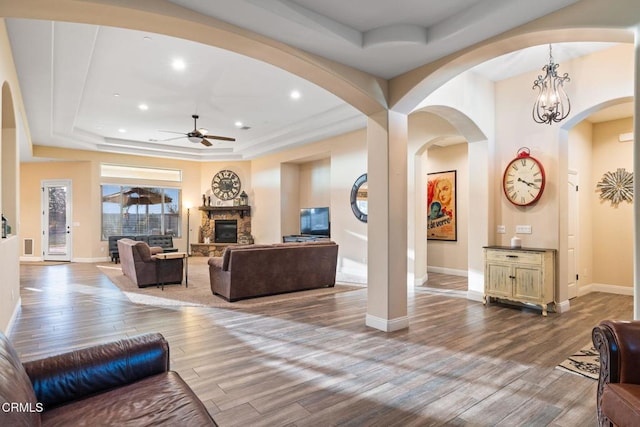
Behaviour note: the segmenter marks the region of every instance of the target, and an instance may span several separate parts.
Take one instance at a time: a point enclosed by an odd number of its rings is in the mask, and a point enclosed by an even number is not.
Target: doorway
[[[54,181],[44,181],[42,187],[42,210],[43,214],[42,223],[42,233],[43,239],[42,244],[44,261],[71,261],[72,254],[71,199],[71,180],[56,180]]]

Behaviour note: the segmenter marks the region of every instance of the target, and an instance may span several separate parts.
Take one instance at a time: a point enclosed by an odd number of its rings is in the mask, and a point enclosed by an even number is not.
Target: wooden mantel
[[[251,207],[246,205],[244,206],[201,206],[197,208],[200,210],[205,212],[210,220],[212,214],[223,212],[234,212],[239,214],[242,219],[246,212],[246,214],[250,215]]]

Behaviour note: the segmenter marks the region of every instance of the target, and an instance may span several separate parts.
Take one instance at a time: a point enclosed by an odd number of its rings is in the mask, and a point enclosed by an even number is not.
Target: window
[[[176,188],[165,188],[117,185],[106,185],[101,185],[102,227],[102,240],[107,240],[110,235],[170,235],[176,237],[181,237],[181,221],[180,212],[181,190]]]

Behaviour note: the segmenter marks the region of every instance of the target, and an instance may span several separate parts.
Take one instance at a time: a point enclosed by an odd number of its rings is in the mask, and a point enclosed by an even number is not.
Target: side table
[[[184,259],[184,271],[185,287],[189,288],[188,287],[188,256],[186,252],[170,252],[166,253],[160,253],[153,256],[157,259],[156,266],[156,273],[158,278],[162,277],[162,271],[166,260],[175,259]],[[164,291],[164,282],[158,281],[157,286],[160,286]]]

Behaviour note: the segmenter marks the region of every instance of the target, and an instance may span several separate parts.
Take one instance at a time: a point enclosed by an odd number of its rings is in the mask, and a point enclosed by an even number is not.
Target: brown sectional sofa
[[[335,285],[337,263],[338,245],[331,241],[318,241],[299,243],[283,243],[268,245],[228,246],[221,257],[213,257],[208,260],[211,286],[212,292],[230,301],[275,294],[325,287],[331,287]]]
[[[640,426],[640,321],[626,321],[604,320],[592,330],[592,338],[594,345],[599,352],[600,365],[599,380],[597,392],[597,409],[599,426]]]
[[[153,286],[160,284],[175,284],[182,283],[183,275],[183,259],[180,258],[163,260],[161,268],[157,265],[158,261],[153,255],[163,253],[163,248],[154,246],[150,246],[145,242],[124,238],[117,241],[118,248],[123,274],[129,278],[140,287]]]
[[[179,375],[169,369],[169,347],[167,341],[159,334],[147,334],[82,349],[42,359],[22,363],[8,339],[0,332],[0,425],[7,426],[44,426],[99,425],[122,426],[126,425],[147,426],[155,425],[212,426],[216,424],[203,404]]]

